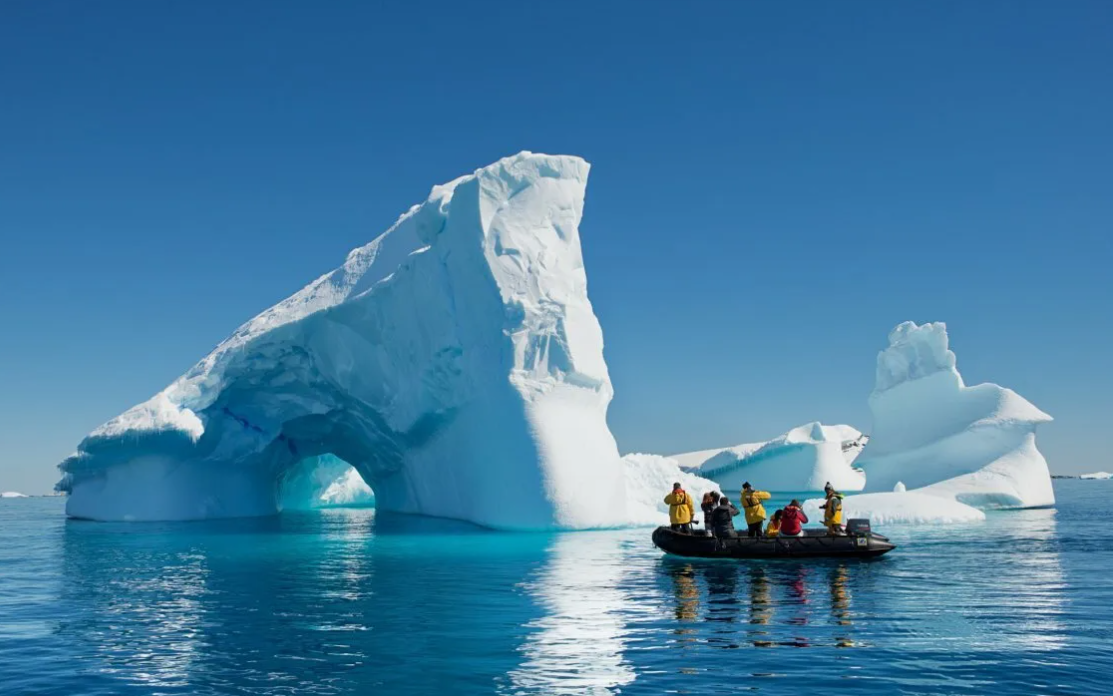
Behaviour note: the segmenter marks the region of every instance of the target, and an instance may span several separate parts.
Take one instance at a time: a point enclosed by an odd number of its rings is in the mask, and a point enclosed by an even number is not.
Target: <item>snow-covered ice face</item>
[[[637,487],[634,501],[623,495],[630,468],[622,464],[605,418],[612,391],[602,351],[602,332],[588,299],[578,232],[589,166],[582,159],[521,153],[437,188],[379,238],[349,253],[343,265],[243,325],[209,355],[162,392],[95,430],[61,466],[70,514],[99,519],[185,519],[274,513],[303,464],[331,455],[351,464],[373,489],[380,508],[458,518],[493,527],[522,528],[618,526],[655,508],[661,492]]]

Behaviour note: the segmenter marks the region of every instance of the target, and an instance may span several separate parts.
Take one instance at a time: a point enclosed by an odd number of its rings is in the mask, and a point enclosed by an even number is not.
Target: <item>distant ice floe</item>
[[[1079,478],[1089,480],[1104,480],[1113,479],[1113,473],[1107,472],[1093,472],[1093,473],[1080,474]]]
[[[0,493],[0,498],[28,498],[29,496],[22,493],[11,491],[8,491]]]

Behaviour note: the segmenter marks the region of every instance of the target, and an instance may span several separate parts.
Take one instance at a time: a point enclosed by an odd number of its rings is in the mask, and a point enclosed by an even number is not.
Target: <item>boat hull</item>
[[[658,527],[652,534],[653,544],[667,553],[686,557],[750,559],[824,557],[835,558],[876,558],[894,549],[896,545],[883,536],[871,533],[861,536],[830,536],[823,530],[800,537],[748,538],[744,536],[723,538],[709,536],[698,532],[691,534],[675,531],[667,527]]]

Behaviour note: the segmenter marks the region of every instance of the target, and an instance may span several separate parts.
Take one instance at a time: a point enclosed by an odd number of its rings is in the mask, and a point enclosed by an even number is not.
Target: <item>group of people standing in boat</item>
[[[754,489],[749,482],[744,482],[740,498],[742,510],[735,506],[726,495],[713,491],[704,494],[700,507],[703,513],[703,524],[707,533],[717,537],[733,537],[738,535],[734,525],[734,517],[744,513],[746,525],[746,536],[750,538],[771,537],[804,537],[803,524],[810,522],[798,500],[794,499],[784,508],[776,510],[766,524],[767,513],[763,503],[771,498],[770,492]],[[692,534],[692,525],[697,523],[694,499],[685,491],[680,483],[674,483],[672,492],[665,497],[664,502],[669,505],[670,524],[673,530]],[[845,535],[842,525],[842,496],[828,482],[825,487],[825,500],[821,508],[824,514],[824,525],[831,535]]]

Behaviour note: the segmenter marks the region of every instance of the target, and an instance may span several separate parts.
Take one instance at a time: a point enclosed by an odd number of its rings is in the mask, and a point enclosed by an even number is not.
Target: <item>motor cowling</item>
[[[855,537],[869,537],[871,532],[870,520],[863,518],[857,518],[847,520],[845,529],[848,536]]]

